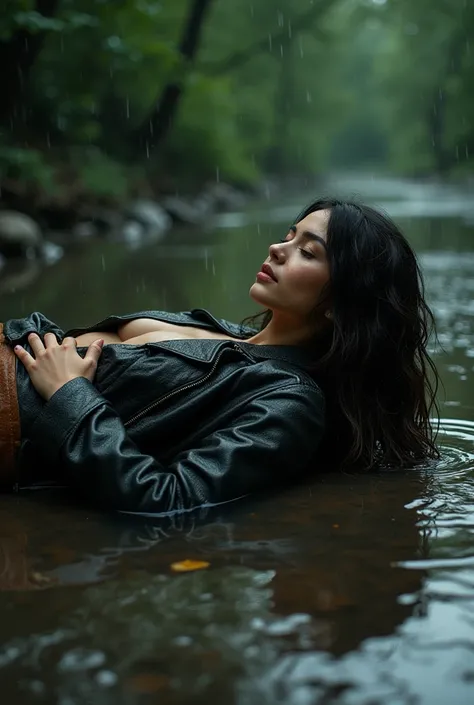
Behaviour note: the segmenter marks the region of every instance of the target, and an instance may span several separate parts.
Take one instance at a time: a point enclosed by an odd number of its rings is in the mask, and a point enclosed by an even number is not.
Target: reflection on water
[[[439,440],[443,458],[414,472],[367,477],[324,476],[287,494],[174,517],[106,516],[78,507],[56,490],[0,500],[0,678],[4,703],[139,705],[143,703],[215,703],[255,705],[365,705],[369,703],[440,705],[471,705],[474,701],[474,363],[473,228],[465,212],[458,218],[408,218],[402,223],[419,253],[427,281],[428,295],[436,314],[441,348],[432,344],[443,380]],[[287,226],[252,214],[241,219],[241,226],[203,233],[175,231],[171,240],[140,251],[126,251],[109,243],[91,244],[47,270],[52,286],[36,286],[0,300],[0,319],[38,308],[67,326],[100,318],[108,313],[148,308],[184,309],[204,305],[218,314],[237,320],[253,310],[242,296],[259,267],[268,243]],[[210,562],[207,571],[176,575],[169,565],[186,558]],[[388,198],[378,182],[376,198]]]
[[[165,702],[203,702],[219,694],[219,702],[293,702],[288,683],[286,660],[312,657],[332,666],[335,679],[338,659],[355,650],[367,636],[391,638],[394,629],[413,613],[413,605],[398,601],[399,594],[414,594],[421,588],[421,573],[396,566],[404,560],[415,560],[423,551],[423,541],[417,528],[418,511],[404,507],[421,494],[426,483],[420,475],[395,478],[322,478],[310,487],[298,488],[287,496],[241,504],[225,511],[155,520],[124,516],[113,519],[68,506],[53,495],[18,499],[14,508],[4,499],[0,513],[6,551],[3,556],[3,598],[0,609],[4,640],[0,653],[0,673],[6,678],[8,702],[18,702],[28,693],[48,701],[59,696],[67,702],[139,703],[144,691],[158,692]],[[168,566],[178,558],[205,559],[212,565],[206,571],[174,576]],[[314,691],[314,679],[309,672],[305,688]],[[329,680],[323,690],[333,691]]]
[[[456,704],[472,704],[474,631],[474,565],[472,549],[474,526],[474,425],[445,419],[441,431],[443,460],[417,472],[376,477],[323,477],[309,487],[296,488],[288,495],[180,517],[159,518],[107,517],[67,505],[54,492],[17,499],[13,505],[5,498],[0,505],[2,536],[0,621],[3,635],[0,663],[8,703],[23,701],[116,704],[141,703],[156,693],[164,703],[206,702],[267,703],[383,703],[445,703],[455,687]],[[169,564],[183,557],[210,561],[210,569],[182,575],[173,575]]]

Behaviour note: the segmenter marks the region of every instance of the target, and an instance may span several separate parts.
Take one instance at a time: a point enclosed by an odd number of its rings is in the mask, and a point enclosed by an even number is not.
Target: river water
[[[472,705],[474,698],[474,214],[470,196],[458,190],[385,179],[336,179],[331,186],[385,207],[401,224],[419,254],[438,325],[440,346],[434,352],[445,387],[440,391],[442,460],[414,472],[367,477],[321,475],[311,485],[280,496],[180,517],[148,518],[102,515],[77,506],[54,490],[0,499],[0,682],[4,704],[121,705],[204,703],[247,705],[406,705]],[[152,308],[174,310],[207,307],[217,314],[237,321],[255,310],[245,295],[272,239],[281,235],[307,198],[296,198],[286,205],[255,204],[245,213],[224,215],[203,231],[174,230],[161,242],[135,249],[117,243],[91,242],[77,247],[25,287],[0,297],[0,320],[39,309],[66,327],[96,321],[108,314]],[[208,561],[208,569],[180,574],[172,571],[171,564],[185,559]]]

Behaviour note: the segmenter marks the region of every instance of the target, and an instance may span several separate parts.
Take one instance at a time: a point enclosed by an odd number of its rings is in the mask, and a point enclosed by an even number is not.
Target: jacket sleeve
[[[65,385],[47,402],[32,427],[29,437],[47,459],[59,462],[66,483],[101,506],[119,510],[142,512],[166,512],[186,509],[208,503],[215,503],[234,499],[258,490],[273,487],[287,475],[294,477],[306,470],[323,432],[324,401],[317,389],[292,382],[255,395],[225,425],[179,454],[166,466],[152,456],[142,453],[130,437],[120,418],[111,406],[85,378],[76,378]],[[160,447],[155,452],[160,457]]]

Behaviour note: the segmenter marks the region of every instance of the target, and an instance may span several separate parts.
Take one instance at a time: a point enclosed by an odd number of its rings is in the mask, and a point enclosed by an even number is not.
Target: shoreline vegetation
[[[474,78],[474,54],[470,48],[474,33],[474,6],[437,0],[361,3],[350,0],[281,0],[278,6],[236,0],[230,5],[222,0],[124,0],[118,4],[95,0],[8,0],[0,21],[0,65],[9,68],[3,73],[0,107],[0,264],[11,258],[58,257],[59,250],[44,245],[51,232],[58,249],[81,238],[110,236],[138,243],[143,236],[161,237],[176,224],[199,227],[215,213],[240,210],[251,200],[264,198],[269,186],[278,200],[286,189],[321,184],[325,173],[354,170],[420,179],[468,183],[474,156],[474,115],[470,87]]]

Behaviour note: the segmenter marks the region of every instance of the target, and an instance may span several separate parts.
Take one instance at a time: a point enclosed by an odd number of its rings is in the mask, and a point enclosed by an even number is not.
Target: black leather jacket
[[[19,453],[20,478],[31,476],[32,468],[43,462],[56,469],[57,479],[104,507],[137,512],[167,512],[227,501],[298,479],[309,469],[324,429],[324,400],[320,388],[305,370],[308,360],[304,351],[294,346],[261,346],[239,341],[211,339],[181,339],[135,346],[109,344],[103,348],[94,384],[81,377],[66,383],[47,403],[40,399],[20,362],[16,367],[23,441]],[[149,311],[108,318],[87,328],[65,332],[40,313],[5,322],[6,342],[28,346],[26,336],[33,331],[43,334],[52,330],[61,341],[64,336],[95,330],[115,330],[123,321],[146,317],[241,336],[241,326],[214,318],[208,311],[196,309],[189,312],[171,313]]]

